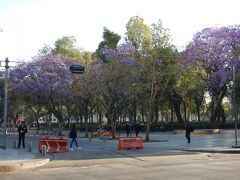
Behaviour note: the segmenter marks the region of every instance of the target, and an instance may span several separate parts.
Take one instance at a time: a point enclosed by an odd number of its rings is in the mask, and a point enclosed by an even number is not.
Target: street
[[[184,179],[194,180],[217,179],[240,179],[240,154],[201,153],[184,151],[189,149],[202,148],[231,147],[234,143],[234,130],[227,130],[217,134],[192,134],[192,144],[187,144],[184,134],[173,134],[169,132],[163,133],[152,133],[150,142],[144,144],[144,149],[128,150],[117,150],[117,140],[109,140],[105,141],[100,139],[93,139],[89,141],[80,134],[79,143],[82,148],[81,150],[70,151],[66,153],[56,153],[50,154],[53,160],[44,166],[29,170],[0,174],[0,180],[49,180],[47,179],[56,180],[66,179],[71,180],[79,179],[88,180],[118,180],[122,179],[131,180],[138,180],[147,179],[151,180],[166,179],[175,179],[179,180]],[[25,140],[33,142],[33,154],[38,154],[37,147],[39,136],[28,135]],[[12,145],[11,141],[16,140],[17,135],[8,135],[8,148]],[[27,150],[20,149],[19,152]]]
[[[124,179],[129,180],[140,180],[145,179],[154,180],[158,179],[197,180],[213,179],[220,180],[226,179],[239,180],[240,172],[239,173],[240,163],[240,155],[234,155],[210,154],[202,153],[195,155],[188,155],[153,157],[124,158],[92,160],[70,160],[72,161],[65,160],[53,161],[42,167],[29,171],[23,171],[11,173],[1,174],[0,177],[1,180],[26,180],[30,179],[39,180],[66,180],[64,179],[73,180],[77,179],[88,180],[120,180]]]

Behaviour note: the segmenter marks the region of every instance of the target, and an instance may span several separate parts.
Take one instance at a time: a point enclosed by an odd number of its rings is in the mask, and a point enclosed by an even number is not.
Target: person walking
[[[191,141],[191,132],[193,132],[193,128],[191,124],[187,121],[185,125],[185,136],[187,139],[187,143],[190,143]]]
[[[140,127],[139,122],[136,122],[135,126],[136,138],[138,136],[140,129]]]
[[[20,148],[20,147],[22,143],[22,147],[25,148],[25,135],[28,131],[24,121],[21,121],[21,123],[18,127],[19,138],[18,139],[18,147],[16,148]]]
[[[77,140],[77,132],[76,127],[73,123],[71,130],[69,134],[69,138],[71,138],[70,148],[73,152],[73,148],[72,147],[74,142],[77,147],[77,149],[81,149],[81,147],[79,147],[76,138]]]
[[[130,131],[130,126],[128,122],[127,123],[125,127],[126,133],[127,133],[127,137],[129,137]]]

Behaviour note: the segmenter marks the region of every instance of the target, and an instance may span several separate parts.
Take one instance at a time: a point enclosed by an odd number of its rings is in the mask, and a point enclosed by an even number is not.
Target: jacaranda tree
[[[220,27],[208,28],[204,29],[194,35],[193,40],[187,47],[186,52],[187,57],[197,66],[201,66],[205,71],[207,75],[203,77],[208,83],[208,90],[212,98],[211,107],[212,105],[211,122],[213,126],[217,125],[220,121],[225,122],[225,117],[224,110],[222,106],[222,99],[226,96],[227,92],[227,88],[232,76],[231,77],[233,64],[238,62],[235,60],[238,59],[239,53],[237,53],[240,45],[240,26],[234,26]]]
[[[57,55],[46,55],[44,56],[40,56],[34,57],[32,61],[28,63],[19,66],[10,71],[10,80],[13,85],[13,92],[17,95],[21,95],[29,98],[46,108],[49,112],[54,114],[57,118],[59,122],[59,129],[60,131],[62,126],[63,120],[63,116],[62,111],[64,99],[72,95],[71,90],[73,80],[73,76],[69,70],[69,67],[63,62],[69,62],[63,56]]]
[[[134,53],[135,51],[132,45],[128,44],[122,44],[116,50],[105,47],[101,50],[107,60],[106,63],[102,63],[101,70],[100,78],[98,82],[99,82],[99,91],[101,99],[98,101],[103,103],[102,104],[106,113],[106,116],[111,125],[113,133],[113,138],[115,138],[116,126],[117,119],[119,116],[119,112],[123,107],[128,99],[129,93],[129,89],[133,80],[135,76],[135,65]]]

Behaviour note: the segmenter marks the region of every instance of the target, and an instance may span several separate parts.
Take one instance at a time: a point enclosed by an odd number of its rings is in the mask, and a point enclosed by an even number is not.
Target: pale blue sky
[[[164,25],[170,29],[174,44],[180,49],[186,45],[192,38],[193,34],[206,27],[210,27],[218,25],[227,25],[240,24],[240,15],[239,10],[240,4],[240,0],[0,0],[0,28],[4,30],[0,34],[0,60],[4,59],[8,56],[10,60],[24,59],[28,59],[37,54],[39,49],[45,44],[52,45],[56,39],[66,35],[72,35],[76,37],[78,41],[78,46],[90,51],[94,51],[97,47],[102,38],[103,27],[105,26],[124,37],[125,29],[125,25],[132,16],[138,15],[144,18],[147,24],[155,23],[159,19],[163,20]]]

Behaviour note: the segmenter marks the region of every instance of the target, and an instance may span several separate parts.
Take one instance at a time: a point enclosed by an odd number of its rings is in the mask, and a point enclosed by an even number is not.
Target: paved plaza
[[[28,134],[26,138],[26,142],[32,142],[33,146],[33,153],[27,152],[27,149],[20,149],[18,150],[12,149],[13,141],[17,139],[17,135],[14,134],[8,135],[8,145],[7,150],[0,150],[0,157],[2,165],[13,161],[20,162],[26,160],[38,160],[39,167],[36,167],[30,171],[26,168],[12,173],[1,173],[0,180],[15,179],[30,179],[34,176],[37,179],[46,179],[55,174],[53,179],[60,180],[65,172],[73,175],[67,179],[121,179],[123,178],[128,179],[204,179],[211,177],[208,179],[223,179],[231,177],[231,179],[239,179],[240,173],[236,170],[240,168],[240,150],[231,147],[235,145],[234,130],[222,130],[220,134],[193,134],[191,144],[187,144],[184,134],[173,134],[172,132],[156,133],[151,133],[150,137],[151,141],[144,144],[144,149],[128,150],[117,150],[118,140],[105,140],[98,138],[94,138],[90,141],[84,137],[84,133],[80,133],[79,144],[82,148],[81,150],[76,150],[65,153],[52,153],[45,157],[41,156],[37,149],[39,135]],[[220,174],[222,176],[215,176],[218,169]],[[165,176],[165,178],[160,178],[157,176]],[[43,166],[43,159],[46,163]],[[52,162],[47,162],[48,158]],[[41,177],[34,175],[42,175]],[[126,134],[120,134],[123,136]]]

